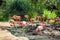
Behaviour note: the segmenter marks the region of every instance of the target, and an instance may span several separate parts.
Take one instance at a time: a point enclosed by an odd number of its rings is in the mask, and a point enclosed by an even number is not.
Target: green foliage
[[[54,23],[54,20],[51,20],[48,22],[53,23]]]
[[[0,9],[0,21],[4,21],[3,20],[4,13],[2,9]]]
[[[36,19],[36,17],[38,14],[38,13],[32,10],[28,12],[28,14],[30,18],[28,19],[32,18]]]
[[[56,11],[52,11],[51,15],[50,13],[51,16],[49,16],[53,19],[57,16],[56,13]]]
[[[25,18],[23,17],[25,14],[28,14],[30,16],[30,19],[32,17],[35,18],[36,15],[45,15],[46,16],[46,20],[48,17],[51,17],[53,19],[55,16],[59,16],[60,17],[60,0],[2,0],[1,4],[3,4],[0,6],[0,9],[2,9],[2,13],[0,13],[0,14],[2,17],[1,17],[3,20],[8,20],[12,15],[16,14],[16,15],[19,15],[22,16],[22,18]],[[53,6],[50,5],[54,5],[57,9],[54,9]],[[57,14],[55,10],[57,10]],[[45,9],[48,9],[48,10],[45,10]],[[48,10],[50,10],[49,12]],[[44,10],[44,11],[43,11]],[[0,11],[1,12],[1,11]],[[42,14],[43,13],[43,14]],[[46,15],[47,15],[47,16]]]
[[[56,11],[52,11],[52,12],[46,9],[44,9],[43,14],[43,15],[46,19],[49,18],[54,19],[57,15],[56,16]]]

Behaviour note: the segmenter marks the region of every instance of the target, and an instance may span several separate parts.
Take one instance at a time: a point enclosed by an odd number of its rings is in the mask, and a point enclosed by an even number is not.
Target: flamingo
[[[13,26],[14,26],[15,21],[12,19],[10,19],[9,22],[10,25]]]
[[[49,21],[46,23],[50,23],[48,22],[52,19],[50,18],[46,19]]]
[[[24,16],[27,20],[29,17],[28,15],[24,15]]]
[[[31,18],[30,21],[30,23],[34,22],[34,18]]]

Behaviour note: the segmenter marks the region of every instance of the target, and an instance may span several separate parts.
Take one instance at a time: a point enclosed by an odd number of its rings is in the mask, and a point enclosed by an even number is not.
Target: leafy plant
[[[52,12],[46,9],[43,10],[43,15],[45,18],[45,20],[49,18],[54,19],[57,15],[56,16],[56,11],[52,11]]]

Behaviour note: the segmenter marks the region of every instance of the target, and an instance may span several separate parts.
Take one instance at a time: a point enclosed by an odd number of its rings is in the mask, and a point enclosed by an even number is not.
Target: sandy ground
[[[0,27],[4,26],[5,27],[10,27],[10,26],[9,22],[0,22]]]
[[[6,30],[1,30],[0,28],[0,40],[30,40],[26,37],[17,37],[13,35],[9,32]]]

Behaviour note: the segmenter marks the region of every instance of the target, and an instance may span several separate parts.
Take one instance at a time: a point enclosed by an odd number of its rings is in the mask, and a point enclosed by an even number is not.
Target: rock
[[[44,33],[44,34],[48,35],[52,35],[50,34],[52,33],[47,30],[43,31]]]
[[[17,37],[13,35],[9,32],[6,30],[1,30],[0,28],[0,40],[30,40],[26,37]]]
[[[55,30],[51,32],[53,33],[53,34],[57,36],[60,36],[60,31],[57,31]]]

